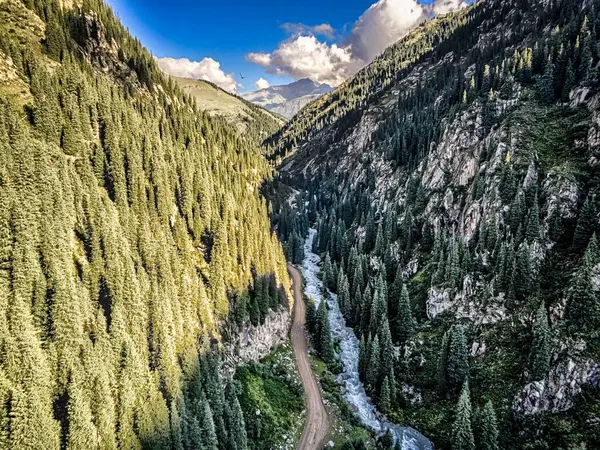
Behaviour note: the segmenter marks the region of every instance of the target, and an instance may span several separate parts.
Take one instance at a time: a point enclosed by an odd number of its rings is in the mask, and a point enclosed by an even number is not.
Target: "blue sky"
[[[360,62],[347,48],[357,22],[375,0],[304,0],[300,1],[278,0],[246,1],[236,0],[224,0],[213,2],[198,0],[172,0],[168,2],[155,0],[107,0],[126,26],[156,57],[187,58],[192,61],[201,61],[205,58],[212,58],[220,64],[220,69],[227,74],[233,74],[237,85],[229,88],[242,92],[254,89],[253,83],[261,77],[271,84],[283,84],[308,75],[318,81],[336,84],[372,58],[372,53],[383,49],[370,49]],[[382,29],[389,30],[398,22],[398,29],[378,45],[388,44],[401,37],[393,35],[406,32],[401,29],[411,14],[419,16],[422,5],[430,4],[435,0],[381,0],[376,8],[371,10],[371,16],[376,17],[373,27],[364,19],[363,42],[376,41]],[[334,34],[320,34],[314,30],[296,28],[294,33],[282,26],[287,23],[314,26],[327,23],[335,30]],[[436,3],[445,2],[458,5],[462,0],[436,0]],[[310,40],[294,42],[301,35]],[[200,68],[196,73],[212,76]],[[254,58],[247,56],[254,53],[263,56]],[[240,72],[247,78],[241,81]],[[213,81],[227,83],[227,79]]]

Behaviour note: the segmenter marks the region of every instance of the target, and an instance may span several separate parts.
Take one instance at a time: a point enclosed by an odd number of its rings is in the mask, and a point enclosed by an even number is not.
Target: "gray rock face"
[[[277,346],[286,342],[290,323],[291,316],[289,311],[282,308],[275,312],[270,312],[266,319],[264,324],[255,327],[246,325],[239,330],[228,330],[227,340],[224,344],[222,370],[225,375],[231,377],[235,373],[236,367],[246,362],[253,361],[257,361],[267,355]]]
[[[304,106],[320,97],[323,94],[311,94],[307,95],[286,101],[270,109],[273,112],[277,113],[286,118],[289,119],[293,118]]]
[[[503,296],[493,297],[489,298],[486,302],[481,302],[480,298],[488,296],[484,285],[479,283],[474,283],[471,277],[467,276],[464,280],[462,289],[453,294],[449,289],[440,290],[435,288],[429,290],[426,305],[428,318],[432,319],[445,312],[450,312],[457,318],[467,319],[476,324],[494,324],[506,318],[506,313]]]
[[[416,406],[422,403],[422,395],[419,389],[412,385],[407,384],[402,382],[401,388],[401,392],[404,399],[412,406]]]
[[[532,415],[541,412],[559,412],[568,410],[573,406],[575,397],[580,394],[584,385],[598,386],[600,382],[600,365],[591,359],[576,360],[575,358],[568,357],[553,366],[547,379],[527,384],[516,398],[513,406],[514,410],[526,415]]]

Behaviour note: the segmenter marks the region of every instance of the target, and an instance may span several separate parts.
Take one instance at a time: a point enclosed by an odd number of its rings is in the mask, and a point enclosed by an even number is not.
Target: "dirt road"
[[[322,450],[329,428],[329,418],[323,404],[320,390],[315,376],[312,370],[308,354],[307,341],[305,331],[306,316],[304,299],[302,293],[302,279],[298,270],[289,264],[288,269],[293,281],[294,303],[295,314],[291,332],[292,347],[304,389],[307,409],[306,421],[297,450]]]

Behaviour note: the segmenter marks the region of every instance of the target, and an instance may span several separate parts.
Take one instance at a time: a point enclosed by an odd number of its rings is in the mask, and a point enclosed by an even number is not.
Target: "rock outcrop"
[[[275,347],[287,341],[291,315],[288,310],[281,308],[276,312],[270,311],[265,320],[264,324],[256,326],[246,325],[238,329],[229,329],[223,347],[222,371],[227,376],[233,376],[237,366],[250,361],[257,361],[269,354]]]
[[[600,384],[600,364],[590,359],[578,360],[574,358],[568,357],[558,362],[551,370],[547,379],[528,383],[515,400],[514,407],[515,411],[528,415],[532,415],[542,412],[560,412],[568,410],[573,406],[575,398],[580,394],[585,386],[596,387]]]

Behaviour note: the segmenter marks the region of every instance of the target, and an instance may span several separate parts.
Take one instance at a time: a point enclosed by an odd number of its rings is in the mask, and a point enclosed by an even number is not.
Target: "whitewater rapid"
[[[370,429],[379,434],[390,430],[396,442],[401,442],[402,450],[432,450],[433,446],[427,438],[413,428],[396,424],[380,419],[380,415],[367,394],[359,377],[358,368],[358,361],[359,341],[351,328],[347,327],[335,294],[329,293],[330,297],[326,300],[329,308],[329,319],[333,340],[339,340],[341,350],[338,355],[343,364],[343,371],[338,377],[338,381],[343,382],[346,388],[343,396],[365,427]],[[322,292],[322,283],[318,277],[320,269],[320,257],[312,252],[312,245],[317,231],[309,228],[309,234],[304,245],[305,256],[301,269],[305,282],[305,296],[313,298],[317,308],[323,299]]]

